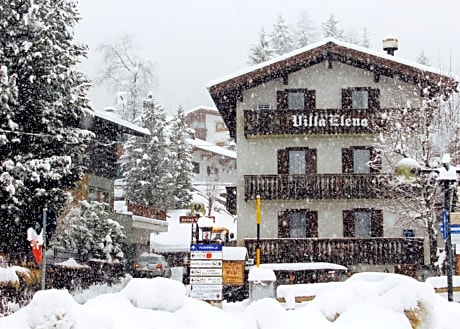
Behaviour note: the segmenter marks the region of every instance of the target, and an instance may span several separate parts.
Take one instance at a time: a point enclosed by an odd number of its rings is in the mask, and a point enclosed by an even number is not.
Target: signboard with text
[[[223,254],[222,249],[222,245],[218,244],[192,244],[190,247],[190,297],[203,300],[211,300],[215,301],[222,300],[222,260]]]

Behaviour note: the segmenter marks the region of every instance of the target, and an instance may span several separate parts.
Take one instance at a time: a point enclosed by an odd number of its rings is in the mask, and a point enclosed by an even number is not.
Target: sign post
[[[46,206],[43,209],[43,213],[42,217],[43,221],[42,232],[43,237],[42,256],[42,266],[41,285],[41,290],[45,290],[46,288],[46,237],[46,232],[47,218],[47,214],[48,210]]]
[[[223,259],[222,245],[218,244],[191,244],[190,249],[190,297],[197,299],[211,301],[222,301],[222,257]]]

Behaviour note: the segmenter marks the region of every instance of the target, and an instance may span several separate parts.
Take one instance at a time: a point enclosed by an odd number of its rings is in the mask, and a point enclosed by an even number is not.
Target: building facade
[[[212,144],[223,146],[229,139],[229,131],[220,114],[216,108],[205,107],[201,106],[185,112],[186,122],[189,127],[194,130],[194,134],[197,139],[200,139]]]
[[[209,87],[209,91],[230,132],[237,142],[237,189],[238,243],[246,245],[253,257],[256,241],[255,199],[260,196],[262,218],[260,230],[262,260],[266,262],[299,261],[327,261],[346,265],[352,268],[398,271],[423,265],[426,240],[421,231],[411,238],[404,236],[402,228],[394,228],[399,215],[390,210],[391,198],[387,198],[381,190],[393,169],[390,163],[383,161],[374,147],[377,128],[385,123],[383,113],[391,113],[391,109],[407,107],[418,108],[422,106],[422,89],[429,87],[432,93],[438,93],[440,86],[454,86],[453,81],[446,76],[396,58],[387,54],[373,51],[328,38],[323,41],[256,66],[227,78],[213,82]]]

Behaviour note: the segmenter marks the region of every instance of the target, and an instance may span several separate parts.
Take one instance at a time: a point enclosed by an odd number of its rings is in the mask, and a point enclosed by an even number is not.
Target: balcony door
[[[382,210],[372,209],[354,209],[350,210],[343,210],[343,233],[344,237],[370,238],[373,237],[383,237],[383,215]]]
[[[378,155],[378,153],[373,147],[367,146],[351,146],[351,147],[342,149],[342,172],[345,173],[363,174],[368,173],[376,173],[380,172],[381,168],[381,159]]]
[[[301,147],[296,147],[294,148],[290,148],[282,149],[278,150],[278,174],[303,175],[308,174],[312,174],[317,172],[317,153],[316,149],[307,148]]]

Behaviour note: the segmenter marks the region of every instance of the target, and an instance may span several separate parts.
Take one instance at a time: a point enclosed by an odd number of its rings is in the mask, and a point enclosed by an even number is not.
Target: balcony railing
[[[356,264],[390,265],[403,264],[417,264],[422,265],[424,262],[423,238],[305,238],[301,239],[286,238],[282,239],[260,239],[261,263],[307,262],[330,262],[346,266]],[[244,242],[247,249],[249,258],[255,259],[256,251],[256,239],[245,239]]]
[[[379,113],[373,110],[315,109],[307,110],[244,110],[244,136],[267,135],[302,134],[353,134],[374,133],[376,127],[382,125],[383,121]]]
[[[307,175],[244,175],[245,189],[245,201],[256,199],[258,194],[263,200],[291,200],[314,199],[376,199],[385,197],[383,192],[385,184],[390,178],[390,174],[311,174]]]

